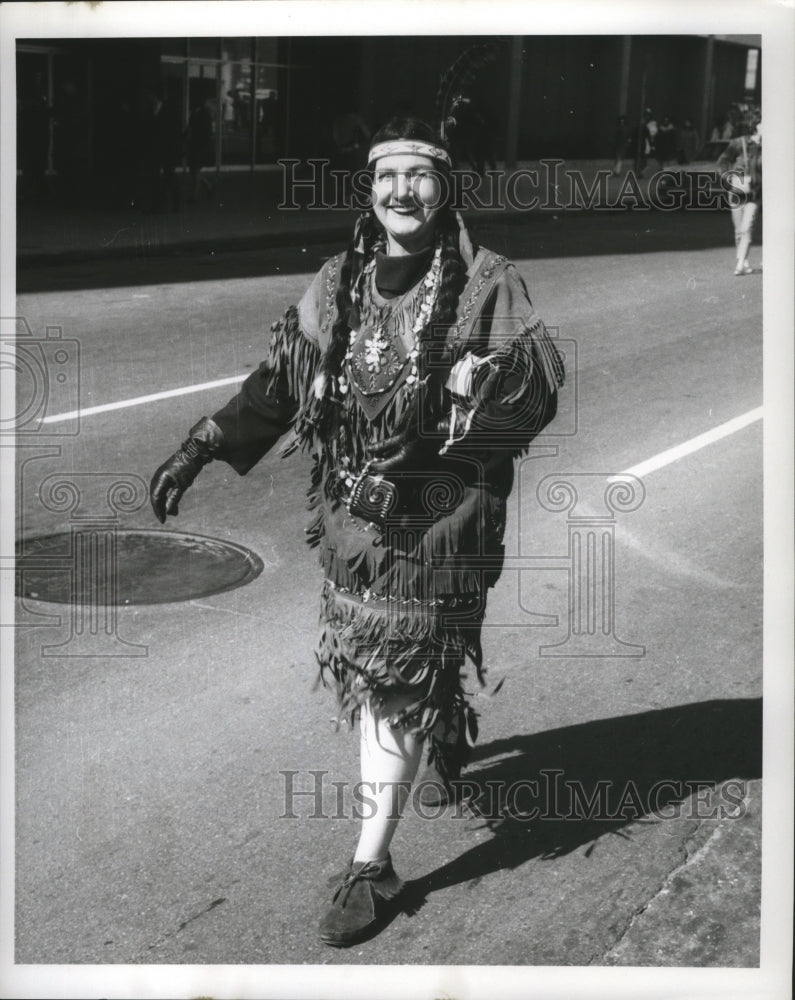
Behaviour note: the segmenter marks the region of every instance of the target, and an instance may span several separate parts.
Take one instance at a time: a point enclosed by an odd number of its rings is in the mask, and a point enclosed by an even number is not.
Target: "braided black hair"
[[[433,311],[421,338],[418,365],[419,384],[413,407],[409,408],[400,430],[406,431],[412,423],[433,419],[441,414],[443,391],[450,360],[443,351],[448,327],[454,322],[460,295],[466,283],[466,267],[459,250],[459,226],[451,206],[453,192],[449,169],[441,162],[438,167],[442,177],[445,197],[436,217],[436,230],[441,249],[439,289]],[[352,293],[365,265],[383,240],[383,230],[371,206],[360,215],[354,239],[349,245],[342,263],[336,298],[336,317],[322,367],[325,378],[324,394],[320,407],[320,426],[324,428],[323,435],[328,441],[337,425],[340,407],[334,397],[334,383],[342,368],[347,350],[354,302]],[[372,138],[372,144],[401,139],[416,140],[447,147],[429,125],[417,118],[391,118]]]
[[[448,355],[445,344],[449,327],[455,322],[459,299],[466,282],[466,267],[459,250],[459,226],[454,214],[447,205],[440,211],[437,231],[439,235],[441,250],[441,267],[439,291],[429,322],[420,340],[420,354],[418,360],[418,370],[420,385],[416,398],[414,420],[429,421],[429,426],[434,424],[441,415],[443,404],[443,390],[452,360]]]

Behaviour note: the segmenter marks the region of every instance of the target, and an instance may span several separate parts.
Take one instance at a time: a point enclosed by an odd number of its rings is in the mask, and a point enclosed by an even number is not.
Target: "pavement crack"
[[[162,933],[158,939],[147,945],[146,952],[152,952],[174,940],[179,933],[200,917],[211,911],[223,903],[227,901],[227,897],[219,897],[211,902],[193,915],[182,921],[175,930],[169,930]]]
[[[225,897],[221,897],[214,900],[196,914],[181,922],[178,928],[178,932],[183,930],[191,923],[212,910],[227,901]]]
[[[697,824],[694,830],[686,836],[682,844],[683,860],[666,873],[657,888],[647,900],[632,911],[624,927],[615,940],[600,956],[595,956],[589,961],[588,965],[607,965],[608,956],[618,948],[630,933],[636,922],[654,901],[659,898],[677,876],[702,854],[719,832],[719,824],[703,818]],[[706,839],[701,840],[700,835],[705,826],[711,822],[715,824]]]

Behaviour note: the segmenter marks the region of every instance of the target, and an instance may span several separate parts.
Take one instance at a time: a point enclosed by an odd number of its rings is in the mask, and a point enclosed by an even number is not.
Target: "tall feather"
[[[447,121],[451,114],[452,102],[473,80],[478,71],[496,59],[497,47],[493,42],[472,46],[463,52],[442,75],[436,97],[436,110],[441,137],[446,139]]]

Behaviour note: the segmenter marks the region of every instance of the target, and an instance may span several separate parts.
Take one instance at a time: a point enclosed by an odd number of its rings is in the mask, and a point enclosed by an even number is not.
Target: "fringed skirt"
[[[473,666],[477,681],[483,681],[480,633],[485,609],[485,595],[461,596],[430,601],[387,599],[369,593],[354,594],[327,580],[322,592],[319,641],[317,651],[322,683],[335,686],[339,705],[339,720],[354,724],[362,703],[369,700],[376,706],[386,706],[399,695],[399,707],[389,715],[389,724],[428,740],[429,757],[444,775],[452,765],[463,763],[465,741],[450,738],[454,729],[471,744],[477,735],[476,717],[465,688],[467,661]]]

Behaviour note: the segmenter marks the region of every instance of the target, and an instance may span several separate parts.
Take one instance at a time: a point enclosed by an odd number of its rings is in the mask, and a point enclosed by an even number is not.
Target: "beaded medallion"
[[[420,294],[411,305],[416,311],[411,329],[412,342],[408,344],[396,330],[389,331],[391,317],[394,307],[384,315],[373,315],[371,322],[363,322],[359,330],[351,330],[342,371],[338,380],[339,392],[344,395],[351,389],[367,418],[372,421],[381,413],[404,383],[412,390],[417,380],[418,336],[428,323],[438,294],[440,279],[440,250],[437,246],[431,266],[420,287]],[[374,278],[374,257],[363,272],[362,283],[368,291]],[[362,302],[361,287],[355,298],[361,303],[360,307],[365,314],[370,312],[373,306],[370,294],[363,297],[368,301]]]

